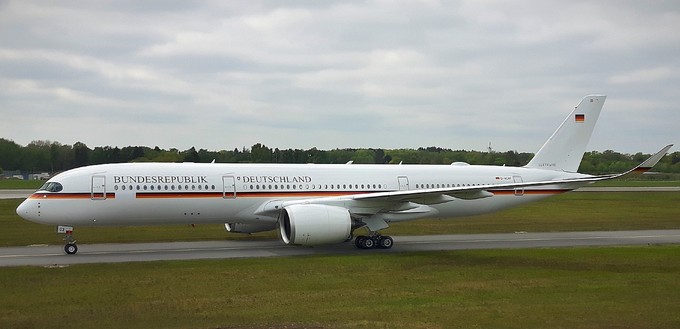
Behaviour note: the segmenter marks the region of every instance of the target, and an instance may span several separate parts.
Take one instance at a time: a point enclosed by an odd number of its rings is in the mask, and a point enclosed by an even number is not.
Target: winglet
[[[648,171],[657,164],[660,160],[669,150],[674,144],[669,144],[656,153],[634,168],[623,174],[636,173],[640,174]]]

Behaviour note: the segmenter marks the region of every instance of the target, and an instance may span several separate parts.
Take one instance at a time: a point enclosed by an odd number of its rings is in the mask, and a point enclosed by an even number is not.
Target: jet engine
[[[274,222],[269,223],[258,223],[254,224],[234,223],[225,223],[224,225],[226,230],[231,233],[244,233],[249,234],[268,231],[276,229],[278,223]]]
[[[279,219],[279,225],[282,239],[285,244],[302,245],[308,246],[326,244],[339,243],[347,240],[351,233],[352,220],[349,212],[346,208],[334,206],[304,204],[306,205],[292,205],[284,208],[281,213]]]

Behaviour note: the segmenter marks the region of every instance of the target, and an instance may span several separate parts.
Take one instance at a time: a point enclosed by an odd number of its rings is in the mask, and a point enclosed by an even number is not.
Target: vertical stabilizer
[[[579,166],[606,97],[605,95],[590,95],[583,98],[579,104],[569,115],[526,166],[527,167],[570,172],[577,172]]]

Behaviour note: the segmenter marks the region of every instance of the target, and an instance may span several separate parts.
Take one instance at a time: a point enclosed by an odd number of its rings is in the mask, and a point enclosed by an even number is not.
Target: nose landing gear
[[[73,237],[73,227],[67,226],[58,226],[57,231],[59,233],[65,234],[63,241],[66,241],[64,248],[65,253],[70,255],[75,254],[77,253],[78,249],[77,244],[76,246],[76,241]]]

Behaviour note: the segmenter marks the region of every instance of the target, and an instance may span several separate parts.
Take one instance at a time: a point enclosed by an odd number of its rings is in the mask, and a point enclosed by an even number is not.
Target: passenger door
[[[94,200],[105,200],[107,196],[106,193],[106,177],[104,176],[92,176],[91,193],[91,199]]]

